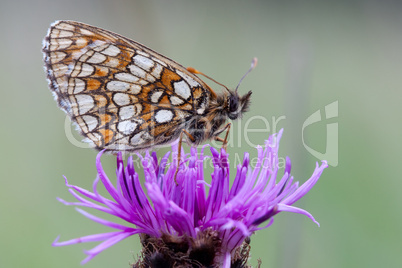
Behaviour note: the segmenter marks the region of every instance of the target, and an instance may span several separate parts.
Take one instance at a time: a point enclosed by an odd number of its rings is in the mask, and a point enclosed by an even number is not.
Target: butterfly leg
[[[223,127],[222,132],[226,130],[226,134],[224,139],[223,139],[220,137],[216,136],[215,139],[215,140],[219,141],[223,143],[222,147],[226,152],[227,146],[227,141],[229,132],[231,127],[231,123],[229,123],[224,126],[226,127]]]
[[[187,131],[184,129],[182,129],[182,133],[181,131],[179,140],[178,149],[178,158],[177,156],[178,161],[176,170],[174,176],[174,180],[176,184],[177,185],[178,185],[177,180],[176,180],[179,169],[179,167],[181,159],[181,152],[182,146],[183,134],[186,134],[189,139],[194,142],[195,140],[193,136]]]

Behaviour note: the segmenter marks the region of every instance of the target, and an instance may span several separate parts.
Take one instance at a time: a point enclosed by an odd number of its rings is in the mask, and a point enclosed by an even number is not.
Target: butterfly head
[[[241,96],[236,92],[238,91],[229,91],[229,95],[228,95],[226,108],[227,116],[232,120],[238,119],[238,118],[242,116],[243,113],[248,111],[250,104],[250,99],[252,92],[250,91],[246,94],[242,96]]]

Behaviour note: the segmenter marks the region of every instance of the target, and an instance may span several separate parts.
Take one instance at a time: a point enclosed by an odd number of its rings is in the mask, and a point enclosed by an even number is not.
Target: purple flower
[[[100,162],[102,151],[96,157],[97,177],[94,182],[92,192],[67,183],[70,192],[79,202],[69,202],[59,199],[63,204],[92,208],[118,217],[126,221],[126,226],[104,220],[77,208],[77,211],[92,220],[116,230],[112,232],[91,235],[62,242],[55,241],[52,246],[62,246],[85,242],[102,241],[99,245],[85,252],[88,256],[82,263],[86,263],[102,251],[120,241],[135,234],[140,234],[143,247],[142,258],[134,267],[148,267],[149,263],[161,261],[173,263],[186,258],[206,266],[214,264],[223,267],[228,267],[237,262],[245,263],[248,257],[247,240],[255,231],[269,227],[272,223],[275,215],[283,211],[303,214],[319,225],[310,213],[292,205],[309,191],[315,184],[323,171],[328,166],[325,160],[320,166],[317,162],[313,175],[300,187],[290,174],[291,166],[290,158],[286,158],[283,177],[279,176],[278,148],[282,130],[277,134],[271,135],[263,147],[257,146],[258,158],[255,168],[250,168],[249,154],[245,153],[243,163],[238,165],[232,186],[230,184],[228,154],[223,150],[219,152],[211,147],[212,157],[204,155],[205,146],[198,152],[194,147],[188,155],[183,152],[176,184],[174,178],[177,159],[168,164],[169,151],[159,162],[155,153],[146,152],[145,156],[138,155],[141,161],[145,179],[144,187],[141,185],[138,174],[135,170],[132,155],[124,166],[121,152],[117,157],[117,181],[114,186],[105,173]],[[211,158],[214,168],[210,185],[205,181],[204,168],[207,158]],[[107,198],[100,195],[96,189],[100,180],[112,198]],[[196,257],[207,253],[211,255],[208,259]],[[178,253],[182,254],[180,258],[176,259],[170,255]],[[173,155],[177,155],[177,148],[173,148]]]

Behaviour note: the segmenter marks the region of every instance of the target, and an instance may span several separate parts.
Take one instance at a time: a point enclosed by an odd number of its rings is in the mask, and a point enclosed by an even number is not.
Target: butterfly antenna
[[[219,85],[223,86],[226,90],[230,91],[226,86],[218,82],[212,78],[197,70],[192,67],[188,67],[187,70],[190,72],[194,74],[198,74],[202,75],[207,78]]]
[[[240,85],[243,80],[257,65],[258,59],[255,57],[254,57],[251,63],[251,67],[250,68],[243,76],[240,80],[235,90],[235,92],[237,92]]]

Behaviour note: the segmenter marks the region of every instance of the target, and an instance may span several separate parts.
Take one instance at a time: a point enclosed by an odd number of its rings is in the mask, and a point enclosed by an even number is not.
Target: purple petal
[[[301,214],[306,216],[312,220],[315,224],[316,223],[319,227],[320,225],[314,218],[310,213],[302,209],[296,207],[290,206],[283,204],[278,204],[278,212],[283,211],[284,211]]]
[[[123,232],[121,233],[116,235],[103,242],[97,246],[90,250],[86,251],[83,252],[89,256],[81,262],[81,264],[85,264],[97,255],[104,250],[117,243],[123,240],[128,237],[138,233],[139,232],[133,232],[125,233],[127,232]]]
[[[324,169],[328,167],[327,161],[323,161],[321,166],[318,166],[318,162],[316,165],[316,168],[312,176],[301,186],[292,194],[283,200],[282,203],[289,205],[291,205],[301,198],[302,197],[313,187],[320,177]]]
[[[103,225],[107,226],[111,228],[123,230],[128,230],[126,229],[134,230],[133,228],[129,228],[126,226],[122,225],[112,222],[102,219],[91,214],[85,211],[78,208],[76,208],[77,211],[83,215],[91,220]]]
[[[122,232],[108,232],[110,233],[105,233],[90,235],[73,239],[61,242],[58,242],[60,236],[58,236],[54,242],[53,241],[52,246],[57,247],[75,244],[90,242],[94,242],[103,241],[110,238],[115,236]]]

